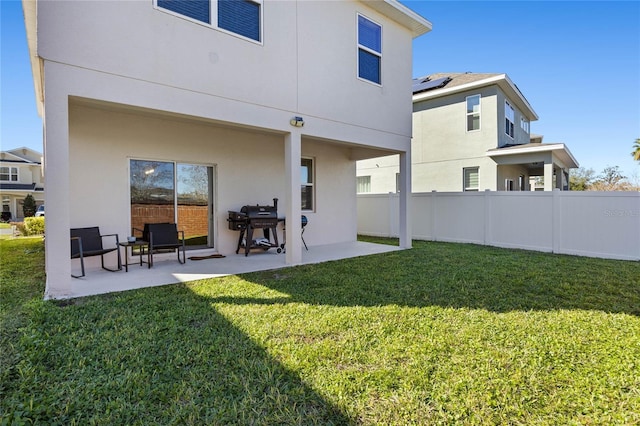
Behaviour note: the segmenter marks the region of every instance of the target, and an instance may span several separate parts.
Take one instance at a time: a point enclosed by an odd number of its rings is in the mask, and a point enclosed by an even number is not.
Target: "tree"
[[[594,169],[581,167],[577,169],[571,169],[570,173],[569,186],[570,191],[585,191],[589,190],[595,178],[595,173]]]
[[[23,211],[24,217],[32,217],[35,215],[36,209],[36,203],[32,195],[28,194],[25,198],[23,204]]]
[[[631,186],[629,182],[626,181],[626,177],[622,175],[618,166],[609,166],[604,169],[602,173],[591,187],[592,190],[601,191],[626,191],[631,190]]]
[[[639,161],[640,163],[640,138],[637,138],[634,143],[633,148],[634,149],[631,154],[635,161]]]

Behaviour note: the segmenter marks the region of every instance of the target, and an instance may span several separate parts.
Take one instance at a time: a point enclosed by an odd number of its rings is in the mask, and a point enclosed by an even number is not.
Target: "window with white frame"
[[[521,120],[521,128],[527,133],[529,133],[530,130],[529,121],[522,117]]]
[[[315,183],[314,174],[315,176],[314,161],[312,158],[301,158],[301,209],[305,211],[312,211],[315,207],[315,190],[314,181]]]
[[[157,7],[208,25],[260,42],[262,29],[262,0],[156,0]]]
[[[508,101],[505,101],[505,133],[512,138],[514,137],[514,128],[515,116],[515,112],[513,108]]]
[[[382,40],[382,27],[378,24],[363,16],[358,14],[358,77],[377,84],[381,84],[381,68],[382,52],[381,48]]]
[[[370,193],[371,191],[371,176],[357,176],[357,193]]]
[[[474,131],[480,129],[480,94],[466,97],[467,110],[466,112],[467,124],[467,131]]]
[[[479,191],[479,167],[472,167],[470,168],[463,168],[463,191]]]
[[[18,182],[18,168],[14,167],[0,167],[0,181]]]

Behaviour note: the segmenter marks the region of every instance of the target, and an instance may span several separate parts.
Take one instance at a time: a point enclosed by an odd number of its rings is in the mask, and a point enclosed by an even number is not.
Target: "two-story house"
[[[133,224],[163,220],[181,224],[181,201],[200,207],[203,247],[224,254],[234,254],[239,233],[228,229],[228,212],[249,204],[267,205],[279,198],[279,215],[291,219],[306,215],[313,226],[306,229],[305,241],[319,246],[356,240],[355,161],[391,153],[401,155],[402,187],[410,189],[412,39],[431,30],[431,23],[395,0],[318,2],[312,1],[218,0],[76,1],[44,1],[22,0],[38,107],[44,122],[44,160],[48,225],[46,243],[47,297],[62,297],[83,281],[70,279],[69,228],[99,225],[102,232],[130,235]],[[286,255],[281,257],[283,264],[301,263],[301,220],[286,220]],[[406,198],[400,220],[402,248],[411,246]]]
[[[413,79],[413,104],[412,187],[414,192],[445,191],[450,192],[487,190],[502,191],[535,189],[535,182],[543,181],[543,190],[568,189],[568,169],[579,167],[577,162],[565,144],[542,144],[542,136],[530,134],[530,122],[537,120],[538,116],[522,93],[506,74],[446,73]],[[357,192],[396,192],[398,165],[395,155],[358,162]]]
[[[2,198],[2,213],[3,219],[10,219],[14,220],[22,218],[24,200],[27,195],[32,195],[38,206],[44,203],[44,182],[42,164],[42,154],[34,150],[24,147],[18,148],[0,152],[0,194]]]

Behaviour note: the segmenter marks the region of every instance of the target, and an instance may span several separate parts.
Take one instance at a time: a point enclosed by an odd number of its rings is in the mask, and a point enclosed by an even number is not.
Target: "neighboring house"
[[[0,152],[0,194],[2,198],[2,210],[3,218],[8,216],[9,212],[12,220],[23,219],[23,208],[24,200],[27,195],[32,195],[38,206],[44,203],[44,182],[42,164],[42,154],[34,150],[24,147],[18,148]]]
[[[541,137],[530,133],[530,123],[539,118],[525,97],[506,74],[449,73],[433,75],[413,80],[412,192],[444,191],[448,192],[490,190],[496,191],[513,190],[535,190],[537,182],[546,191],[556,188],[567,190],[569,169],[578,167],[578,163],[564,143],[544,144]],[[397,191],[396,177],[398,170],[397,155],[358,162],[357,181],[358,192],[384,193]]]
[[[316,245],[356,241],[357,224],[355,186],[356,160],[394,153],[403,158],[402,176],[410,176],[412,39],[429,31],[432,24],[395,0],[365,1],[219,1],[157,0],[125,2],[101,1],[22,1],[39,112],[44,120],[46,199],[48,223],[46,243],[47,297],[63,297],[77,282],[70,279],[69,228],[98,225],[105,232],[130,235],[132,226],[141,222],[176,221],[182,229],[193,215],[199,215],[204,248],[226,254],[234,254],[239,233],[228,229],[228,212],[249,204],[271,204],[274,197],[279,199],[279,214],[289,219],[306,215],[313,226],[306,227],[305,240]],[[301,263],[301,220],[287,221],[285,264]],[[402,201],[400,245],[411,247],[407,198]],[[410,188],[409,178],[403,178],[403,188]]]

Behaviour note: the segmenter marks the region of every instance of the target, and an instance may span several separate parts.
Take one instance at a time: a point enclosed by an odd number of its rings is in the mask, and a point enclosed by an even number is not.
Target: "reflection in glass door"
[[[214,247],[213,231],[214,169],[210,166],[143,160],[130,160],[131,224],[133,228],[143,229],[145,223],[158,223],[169,222],[178,224],[178,229],[185,231],[186,242],[191,248],[202,247]]]
[[[208,166],[189,164],[177,164],[177,198],[178,228],[185,231],[185,236],[188,246],[213,247],[212,219],[213,215],[213,168]]]

